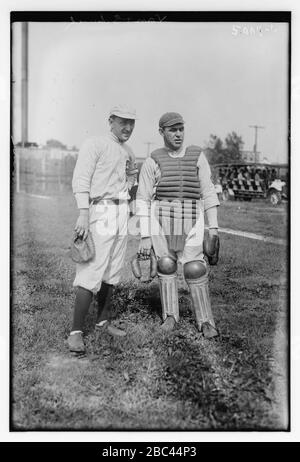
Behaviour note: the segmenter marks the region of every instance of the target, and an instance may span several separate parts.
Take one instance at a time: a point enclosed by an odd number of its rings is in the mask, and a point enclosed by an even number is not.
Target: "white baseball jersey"
[[[134,154],[129,146],[125,143],[121,143],[115,135],[111,133],[106,136],[91,137],[85,141],[80,150],[76,165],[74,171],[72,185],[78,208],[88,208],[90,199],[98,198],[105,199],[129,199],[128,189],[130,188],[126,176],[126,162],[135,160]]]

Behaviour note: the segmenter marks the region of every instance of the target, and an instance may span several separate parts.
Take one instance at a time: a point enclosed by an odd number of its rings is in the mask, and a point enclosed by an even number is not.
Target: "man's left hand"
[[[126,175],[129,176],[136,176],[138,172],[138,170],[135,162],[129,161],[127,161],[126,166]]]

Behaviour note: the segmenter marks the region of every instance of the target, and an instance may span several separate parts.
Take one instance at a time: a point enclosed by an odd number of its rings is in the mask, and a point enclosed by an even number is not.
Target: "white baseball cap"
[[[118,104],[111,108],[110,113],[109,111],[109,116],[114,115],[119,117],[128,119],[132,119],[136,120],[137,118],[136,114],[136,110],[132,107],[126,104]]]

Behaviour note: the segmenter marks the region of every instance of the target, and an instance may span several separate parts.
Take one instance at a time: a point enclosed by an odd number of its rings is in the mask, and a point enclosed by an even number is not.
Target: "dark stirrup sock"
[[[75,305],[73,317],[72,331],[83,331],[84,321],[89,309],[93,296],[92,292],[82,287],[78,287],[75,300]]]
[[[111,298],[113,291],[113,285],[102,282],[101,288],[96,297],[97,299],[98,307],[97,316],[97,320],[96,322],[98,323],[104,320],[109,320],[110,318],[111,304]]]

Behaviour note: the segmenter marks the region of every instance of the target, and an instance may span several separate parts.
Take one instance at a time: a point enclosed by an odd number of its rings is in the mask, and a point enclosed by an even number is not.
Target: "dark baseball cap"
[[[184,124],[184,121],[182,117],[179,113],[173,112],[168,112],[164,114],[163,114],[159,120],[159,126],[160,128],[169,127],[173,125],[181,123],[182,124]]]

